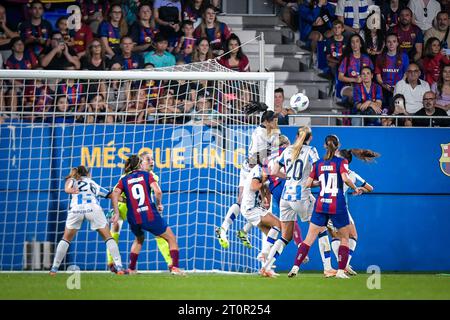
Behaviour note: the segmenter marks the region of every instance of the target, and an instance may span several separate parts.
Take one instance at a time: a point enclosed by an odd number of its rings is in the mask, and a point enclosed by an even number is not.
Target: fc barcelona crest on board
[[[441,169],[444,174],[450,177],[450,143],[446,143],[448,144],[441,144],[442,152],[441,158],[439,160]]]

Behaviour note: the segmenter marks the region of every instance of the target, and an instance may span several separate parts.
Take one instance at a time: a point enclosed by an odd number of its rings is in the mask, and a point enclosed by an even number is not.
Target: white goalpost
[[[273,108],[274,73],[237,73],[223,67],[214,60],[203,62],[151,70],[127,71],[96,71],[2,70],[0,74],[0,232],[0,271],[46,270],[50,268],[56,245],[62,236],[70,198],[64,192],[64,180],[73,166],[84,165],[90,169],[93,180],[105,188],[112,190],[122,173],[125,160],[132,154],[149,151],[155,159],[154,173],[158,175],[163,193],[164,218],[175,233],[180,249],[180,267],[188,271],[207,272],[215,271],[249,273],[258,271],[259,265],[256,257],[261,247],[260,232],[254,228],[251,232],[252,250],[243,246],[235,233],[245,222],[242,216],[237,219],[229,232],[230,248],[222,249],[215,237],[215,228],[220,225],[229,207],[237,201],[240,166],[246,155],[251,134],[259,120],[257,116],[245,116],[244,107],[249,101],[261,101]],[[106,247],[98,234],[85,223],[71,244],[61,270],[74,265],[85,271],[106,271]],[[148,234],[138,261],[138,271],[165,271],[167,266],[152,236]],[[130,247],[134,238],[125,220],[120,233],[119,246],[123,262],[128,264]],[[108,198],[100,202],[106,214],[112,208]]]

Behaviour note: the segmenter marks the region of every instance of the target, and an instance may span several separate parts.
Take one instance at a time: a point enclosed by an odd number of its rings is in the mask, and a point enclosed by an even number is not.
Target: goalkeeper
[[[123,201],[124,202],[119,202],[119,207],[120,219],[117,223],[113,224],[111,230],[111,235],[118,244],[120,232],[123,223],[126,219],[127,215],[127,206],[124,192],[121,196]],[[155,237],[156,239],[158,248],[168,266],[169,270],[172,264],[172,260],[170,255],[169,246],[166,240],[161,237]],[[149,170],[156,182],[159,182],[159,178],[153,171],[154,161],[150,153],[145,151],[138,155],[144,161],[146,161],[150,163]],[[108,268],[113,272],[115,272],[114,261],[108,249],[107,252],[107,258]],[[112,217],[114,213],[111,209],[108,214],[108,220]],[[131,172],[124,172],[125,176]],[[152,194],[153,197],[153,191]]]

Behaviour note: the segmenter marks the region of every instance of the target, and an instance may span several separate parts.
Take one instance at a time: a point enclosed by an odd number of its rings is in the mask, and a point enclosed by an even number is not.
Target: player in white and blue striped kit
[[[116,269],[118,274],[124,274],[120,254],[117,244],[111,236],[107,220],[97,198],[98,197],[108,198],[110,194],[106,189],[102,188],[90,178],[89,170],[83,166],[79,166],[72,169],[70,174],[66,177],[65,188],[65,192],[71,195],[71,199],[63,237],[57,247],[52,267],[50,271],[50,275],[56,275],[60,265],[66,254],[70,244],[85,219],[89,221],[91,229],[98,231],[104,240],[108,249],[113,257]]]

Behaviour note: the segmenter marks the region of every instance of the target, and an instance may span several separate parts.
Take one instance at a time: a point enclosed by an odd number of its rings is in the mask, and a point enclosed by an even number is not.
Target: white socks
[[[229,208],[222,224],[221,227],[226,233],[233,222],[238,216],[240,212],[240,208],[239,204],[235,203]]]
[[[332,269],[331,262],[331,249],[330,242],[328,236],[327,231],[324,231],[319,234],[319,241],[318,239],[319,245],[319,249],[325,271],[328,270]]]
[[[118,246],[116,242],[113,238],[110,238],[105,241],[108,250],[113,258],[115,266],[121,268],[122,266],[121,257],[120,255]]]
[[[67,241],[63,239],[61,239],[57,246],[55,255],[52,267],[56,268],[60,268],[59,267],[66,254],[70,244],[71,243]]]

